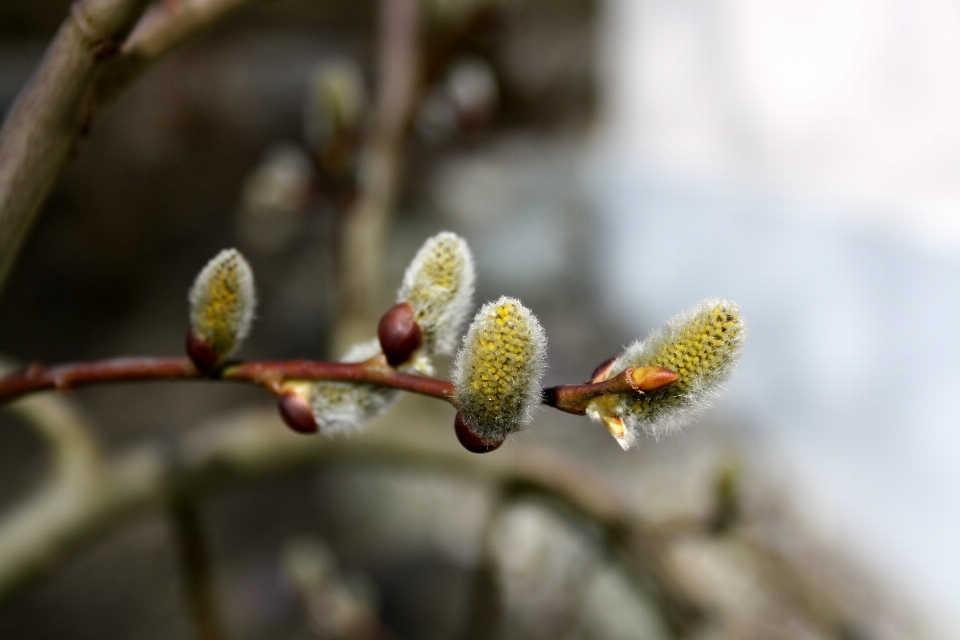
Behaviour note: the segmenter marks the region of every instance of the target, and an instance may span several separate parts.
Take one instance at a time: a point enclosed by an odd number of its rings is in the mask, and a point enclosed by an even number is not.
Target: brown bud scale
[[[219,357],[211,345],[200,336],[191,328],[188,332],[186,342],[186,352],[192,362],[199,372],[208,376],[212,374],[216,369],[219,361]]]
[[[484,453],[492,451],[500,447],[506,438],[502,438],[495,440],[484,440],[480,438],[466,422],[461,413],[457,412],[455,420],[455,432],[460,443],[469,451],[475,453]]]
[[[396,305],[386,312],[381,319],[378,328],[378,336],[382,350],[390,366],[396,367],[408,361],[411,357],[423,344],[423,331],[415,319],[412,306],[407,302],[401,302]]]
[[[298,394],[292,391],[286,391],[278,398],[278,409],[283,420],[293,431],[303,434],[316,433],[319,428],[307,401]]]

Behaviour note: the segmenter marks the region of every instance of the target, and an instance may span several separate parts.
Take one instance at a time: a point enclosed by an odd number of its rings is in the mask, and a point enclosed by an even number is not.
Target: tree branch
[[[10,108],[0,130],[0,290],[6,281],[32,225],[50,190],[99,110],[111,102],[152,63],[191,36],[252,0],[190,0],[171,10],[164,2],[154,6],[130,34],[150,0],[76,0],[33,75]]]
[[[352,363],[300,360],[278,361],[253,361],[229,363],[210,377],[203,376],[186,357],[167,357],[163,358],[135,357],[59,365],[50,367],[35,363],[20,371],[0,378],[0,404],[38,391],[54,389],[64,392],[86,385],[121,382],[157,380],[221,380],[254,383],[277,395],[281,394],[280,384],[292,380],[328,380],[363,383],[387,386],[444,400],[455,405],[455,390],[451,382],[423,376],[403,373],[387,365],[382,355],[364,362]],[[600,395],[618,393],[644,393],[664,387],[677,379],[677,373],[657,367],[631,367],[608,380],[583,384],[555,386],[544,390],[542,403],[568,413],[583,415],[589,400]]]
[[[368,326],[375,317],[378,300],[382,258],[392,210],[396,203],[401,175],[401,156],[404,139],[417,103],[420,75],[419,62],[420,0],[380,0],[379,45],[376,103],[367,144],[360,158],[358,197],[344,219],[340,250],[340,316],[334,335],[335,350],[342,351],[363,337],[358,333],[358,327]]]
[[[185,433],[172,447],[146,444],[110,459],[95,491],[77,495],[59,481],[0,519],[0,601],[50,571],[84,545],[129,520],[148,511],[167,508],[170,495],[179,494],[196,499],[217,488],[277,476],[330,463],[373,462],[379,465],[432,469],[499,483],[506,487],[525,487],[558,496],[566,503],[612,530],[620,526],[623,511],[603,485],[581,469],[577,462],[525,448],[506,451],[494,459],[478,457],[456,449],[456,444],[412,439],[405,432],[403,440],[389,434],[348,440],[320,438],[306,439],[279,427],[275,415],[252,414]]]
[[[53,389],[68,391],[76,387],[104,383],[156,380],[225,380],[254,383],[277,393],[279,384],[288,380],[333,380],[367,383],[393,387],[450,401],[453,397],[453,385],[447,381],[403,373],[388,367],[381,357],[361,363],[348,363],[300,360],[282,361],[253,361],[229,364],[209,378],[199,373],[187,357],[139,358],[125,358],[59,365],[50,367],[35,363],[16,373],[0,378],[0,402],[8,401],[37,391]]]
[[[90,107],[94,111],[113,102],[121,92],[164,55],[232,13],[259,0],[182,0],[175,4],[160,2],[149,8],[121,48],[118,56],[108,61],[96,81]]]
[[[173,497],[170,509],[171,519],[175,528],[179,545],[181,564],[186,581],[186,588],[190,607],[198,633],[200,640],[228,640],[218,609],[213,573],[209,552],[203,535],[198,506],[194,500],[185,496]]]
[[[84,106],[93,80],[102,61],[115,52],[147,4],[147,0],[77,0],[49,46],[39,66],[10,109],[0,132],[0,287],[6,279],[32,223],[53,184],[72,153],[84,127]]]

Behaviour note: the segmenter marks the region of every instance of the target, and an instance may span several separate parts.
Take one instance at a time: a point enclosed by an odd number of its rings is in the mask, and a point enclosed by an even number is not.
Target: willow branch
[[[172,501],[170,509],[171,519],[176,532],[179,546],[181,564],[185,578],[188,600],[199,638],[203,640],[228,640],[217,606],[217,600],[212,565],[207,544],[204,538],[198,506],[194,500],[188,497],[175,497]]]
[[[279,396],[280,386],[289,380],[308,381],[329,380],[372,384],[391,387],[444,400],[455,405],[455,390],[451,382],[430,377],[403,373],[387,365],[382,356],[360,363],[352,363],[300,360],[278,361],[249,361],[229,364],[211,377],[202,376],[187,357],[169,357],[163,358],[135,357],[48,366],[36,363],[18,372],[0,378],[0,404],[35,392],[54,389],[65,393],[77,387],[97,384],[157,380],[211,380],[246,382],[261,386]],[[542,403],[568,413],[583,415],[589,400],[600,395],[615,393],[643,393],[663,387],[677,379],[677,373],[656,367],[631,367],[608,380],[594,383],[555,386],[544,390]]]
[[[437,441],[390,437],[335,440],[324,438],[304,438],[279,427],[275,415],[251,415],[188,432],[171,445],[145,444],[109,460],[95,492],[75,495],[59,482],[0,519],[0,601],[50,571],[85,545],[140,514],[167,509],[171,494],[199,498],[217,488],[279,476],[328,463],[373,462],[379,465],[436,470],[504,483],[510,486],[535,488],[563,497],[564,502],[612,527],[620,521],[622,510],[603,485],[578,476],[580,466],[574,461],[517,449],[487,461]]]
[[[164,2],[152,8],[134,30],[149,0],[76,0],[34,73],[9,110],[0,130],[0,289],[7,279],[22,246],[50,190],[99,110],[112,101],[149,66],[170,50],[232,11],[255,0],[192,0],[181,2],[173,11]]]
[[[641,394],[662,388],[676,381],[679,377],[677,373],[665,368],[648,366],[644,367],[630,367],[608,379],[576,385],[562,385],[543,389],[543,403],[569,413],[583,416],[590,401],[599,396],[613,394]]]
[[[113,102],[120,93],[161,57],[232,13],[259,0],[182,0],[176,3],[159,2],[149,8],[122,46],[118,55],[105,64],[103,71],[97,79],[90,109],[96,109]]]
[[[187,357],[145,358],[125,358],[50,366],[34,364],[16,373],[0,378],[0,403],[38,391],[54,389],[65,392],[81,386],[109,383],[156,380],[214,380],[246,382],[262,386],[275,393],[279,391],[278,386],[287,380],[333,380],[367,383],[391,387],[451,401],[454,395],[452,383],[432,378],[402,373],[389,367],[380,358],[361,363],[346,363],[302,360],[280,361],[254,361],[230,364],[209,378],[200,374]]]
[[[78,0],[56,34],[34,74],[11,107],[0,131],[0,287],[6,279],[29,229],[54,182],[72,153],[84,127],[85,104],[93,81],[103,61],[117,50],[147,4],[147,0]]]
[[[380,0],[378,70],[375,107],[368,142],[361,155],[359,173],[360,181],[358,197],[345,217],[341,240],[340,308],[342,312],[335,335],[336,349],[343,349],[359,337],[351,334],[356,326],[366,326],[377,308],[382,259],[391,212],[396,203],[401,173],[401,156],[404,139],[414,112],[419,91],[419,47],[420,21],[419,0]]]

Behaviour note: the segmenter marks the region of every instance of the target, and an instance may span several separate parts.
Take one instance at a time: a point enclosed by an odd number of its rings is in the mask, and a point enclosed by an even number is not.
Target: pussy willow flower
[[[252,270],[242,255],[235,249],[225,249],[207,263],[198,275],[189,293],[191,327],[193,332],[207,344],[221,361],[235,352],[249,332],[255,312],[256,296]]]
[[[424,338],[423,350],[428,354],[437,353],[447,354],[452,353],[464,322],[472,306],[475,276],[474,261],[469,248],[463,239],[451,232],[442,232],[427,240],[408,267],[397,295],[397,302],[409,302],[414,309],[415,319],[422,329]]]
[[[747,333],[746,327],[737,304],[721,299],[709,299],[669,320],[665,328],[652,334],[644,340],[633,343],[610,365],[608,377],[616,375],[628,367],[655,366],[667,368],[679,374],[679,378],[669,386],[642,395],[630,394],[613,394],[597,397],[587,406],[587,415],[606,426],[625,450],[633,446],[641,432],[657,436],[678,428],[703,409],[717,396],[738,362]]]
[[[535,407],[540,403],[541,395],[540,379],[544,370],[546,339],[542,328],[533,313],[515,298],[504,297],[483,306],[473,320],[455,360],[454,382],[457,402],[464,419],[474,432],[484,440],[496,441],[521,428],[530,422]]]
[[[390,408],[400,395],[399,390],[388,387],[369,384],[335,381],[320,381],[309,384],[307,394],[314,417],[321,433],[332,434],[358,430]],[[356,344],[340,359],[344,362],[362,362],[381,354],[379,341],[374,339],[369,341]],[[401,372],[428,375],[433,375],[433,367],[428,357],[422,354],[417,354],[407,363],[398,367]]]

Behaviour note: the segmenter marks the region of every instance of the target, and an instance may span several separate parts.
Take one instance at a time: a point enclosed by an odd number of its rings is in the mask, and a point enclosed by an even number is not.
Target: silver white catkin
[[[457,403],[465,420],[478,436],[486,440],[500,440],[508,434],[525,426],[531,421],[534,409],[540,403],[541,395],[540,380],[545,368],[546,338],[543,329],[534,314],[515,298],[503,297],[495,301],[485,304],[476,315],[463,341],[463,346],[455,358],[454,382]]]
[[[399,397],[401,391],[388,387],[368,384],[336,381],[321,381],[309,384],[308,396],[312,412],[321,433],[332,434],[352,432],[360,429],[390,408]],[[362,362],[381,354],[379,341],[374,339],[369,341],[356,344],[340,359],[344,362]],[[425,375],[433,375],[433,367],[428,357],[418,353],[411,361],[399,367],[400,371]]]
[[[397,295],[397,302],[409,302],[414,309],[415,319],[422,329],[424,337],[423,350],[429,354],[450,354],[454,350],[464,323],[472,307],[475,278],[475,268],[472,254],[466,242],[454,233],[442,232],[426,240],[408,267]]]
[[[586,414],[594,420],[604,423],[625,450],[635,444],[641,433],[658,436],[680,428],[708,406],[717,397],[739,361],[748,331],[737,304],[721,299],[708,299],[669,320],[666,327],[627,347],[610,368],[610,377],[629,367],[658,366],[675,371],[679,376],[678,380],[665,388],[641,395],[615,394],[597,397],[588,406]]]
[[[191,327],[213,350],[221,361],[236,351],[248,334],[255,314],[256,294],[252,269],[237,249],[225,249],[207,263],[199,273],[189,293]]]

